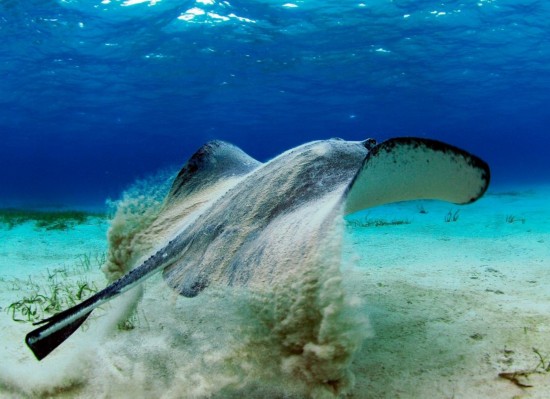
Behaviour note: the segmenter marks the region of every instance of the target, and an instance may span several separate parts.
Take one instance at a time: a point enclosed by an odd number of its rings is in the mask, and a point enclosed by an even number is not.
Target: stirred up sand
[[[350,342],[361,341],[348,368],[355,380],[340,394],[344,398],[548,398],[550,390],[550,189],[542,187],[516,190],[495,190],[477,203],[463,208],[432,201],[391,205],[352,216],[346,226],[341,270],[350,321],[341,325],[343,337],[349,327]],[[24,335],[33,328],[30,323],[14,322],[7,308],[53,278],[72,284],[84,281],[101,287],[106,283],[96,264],[106,250],[107,223],[92,219],[67,231],[37,231],[31,223],[0,230],[0,360],[0,398],[56,397],[177,398],[277,398],[332,397],[330,390],[313,388],[292,372],[292,357],[281,358],[266,328],[252,308],[253,299],[243,293],[224,290],[187,299],[173,293],[157,275],[147,282],[136,312],[124,329],[117,328],[114,313],[121,312],[140,294],[139,289],[100,311],[85,327],[42,362],[37,362],[23,343]],[[328,348],[308,348],[322,357]],[[25,284],[30,274],[35,285]],[[91,268],[82,264],[88,258]]]

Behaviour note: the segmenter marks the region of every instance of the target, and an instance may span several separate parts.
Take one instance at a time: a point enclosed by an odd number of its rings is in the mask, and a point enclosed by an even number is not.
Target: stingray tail
[[[107,287],[75,306],[34,324],[37,325],[44,325],[28,333],[25,339],[26,343],[38,359],[41,360],[49,354],[77,330],[88,317],[94,309],[139,284],[145,279],[163,267],[167,266],[165,259],[169,258],[166,248],[163,248],[144,262],[143,264],[122,277]]]
[[[32,351],[38,360],[42,360],[44,358],[62,343],[79,328],[92,312],[94,310],[82,311],[78,312],[79,309],[71,308],[52,317],[34,324],[48,323],[41,327],[32,331],[26,335],[25,342]]]

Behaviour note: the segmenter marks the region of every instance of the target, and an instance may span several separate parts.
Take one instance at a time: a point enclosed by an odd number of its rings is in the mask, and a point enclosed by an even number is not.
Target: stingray
[[[265,163],[260,163],[233,145],[220,141],[209,142],[199,149],[187,162],[173,182],[161,213],[170,214],[172,223],[169,234],[160,234],[157,248],[150,257],[116,281],[79,304],[35,324],[42,325],[26,335],[26,343],[39,360],[43,359],[78,329],[94,309],[139,284],[160,270],[168,286],[185,297],[194,297],[210,287],[229,287],[237,289],[268,289],[279,283],[292,280],[316,253],[331,250],[330,241],[343,231],[334,228],[346,215],[378,205],[408,200],[435,199],[458,204],[472,203],[483,195],[489,185],[490,173],[488,164],[462,149],[434,140],[400,136],[377,144],[375,140],[347,141],[336,139],[310,142],[287,151]]]

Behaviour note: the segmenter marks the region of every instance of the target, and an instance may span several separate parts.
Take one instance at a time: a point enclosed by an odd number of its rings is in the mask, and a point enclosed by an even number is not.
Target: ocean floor
[[[354,385],[343,397],[352,398],[549,398],[550,390],[550,187],[532,187],[493,189],[478,203],[461,207],[430,201],[394,204],[353,215],[347,220],[341,269],[346,294],[354,304],[354,316],[363,320],[364,335],[349,367],[354,376]],[[120,304],[142,298],[129,322],[119,328],[110,313],[125,311],[125,306],[107,306],[45,361],[37,362],[24,343],[24,335],[34,328],[30,323],[14,319],[40,318],[44,309],[34,308],[35,314],[22,312],[22,299],[51,294],[54,286],[65,306],[106,285],[100,268],[106,252],[108,221],[96,217],[63,231],[39,229],[30,221],[10,228],[0,223],[0,398],[125,398],[289,398],[302,397],[290,388],[292,377],[271,372],[269,351],[252,338],[244,297],[225,292],[185,299],[173,293],[157,275],[140,288],[116,300]],[[331,397],[325,391],[310,391],[310,397]]]

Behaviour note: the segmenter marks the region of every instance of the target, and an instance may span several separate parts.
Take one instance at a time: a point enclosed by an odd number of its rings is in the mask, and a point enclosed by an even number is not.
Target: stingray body
[[[246,174],[211,206],[174,241],[177,255],[172,258],[175,262],[165,269],[164,276],[169,285],[185,296],[193,296],[212,283],[234,286],[261,286],[279,281],[282,276],[289,276],[314,250],[322,242],[321,237],[329,233],[336,215],[340,214],[340,204],[347,186],[359,169],[367,153],[365,145],[336,140],[310,143],[287,152]],[[224,143],[214,143],[210,146],[227,147]]]
[[[209,142],[190,158],[173,183],[159,218],[171,220],[173,228],[169,230],[153,255],[132,271],[80,304],[39,323],[44,325],[26,335],[26,342],[38,359],[44,358],[76,330],[96,307],[138,284],[153,273],[161,270],[168,285],[184,296],[193,297],[209,286],[226,286],[262,290],[288,281],[315,257],[332,250],[331,244],[340,234],[338,227],[344,215],[385,203],[417,199],[438,199],[460,204],[472,203],[485,192],[489,182],[489,167],[482,160],[457,148],[437,141],[414,138],[395,138],[377,145],[374,141],[352,142],[336,139],[308,143],[288,151],[264,164],[253,159],[236,147],[220,141]]]

